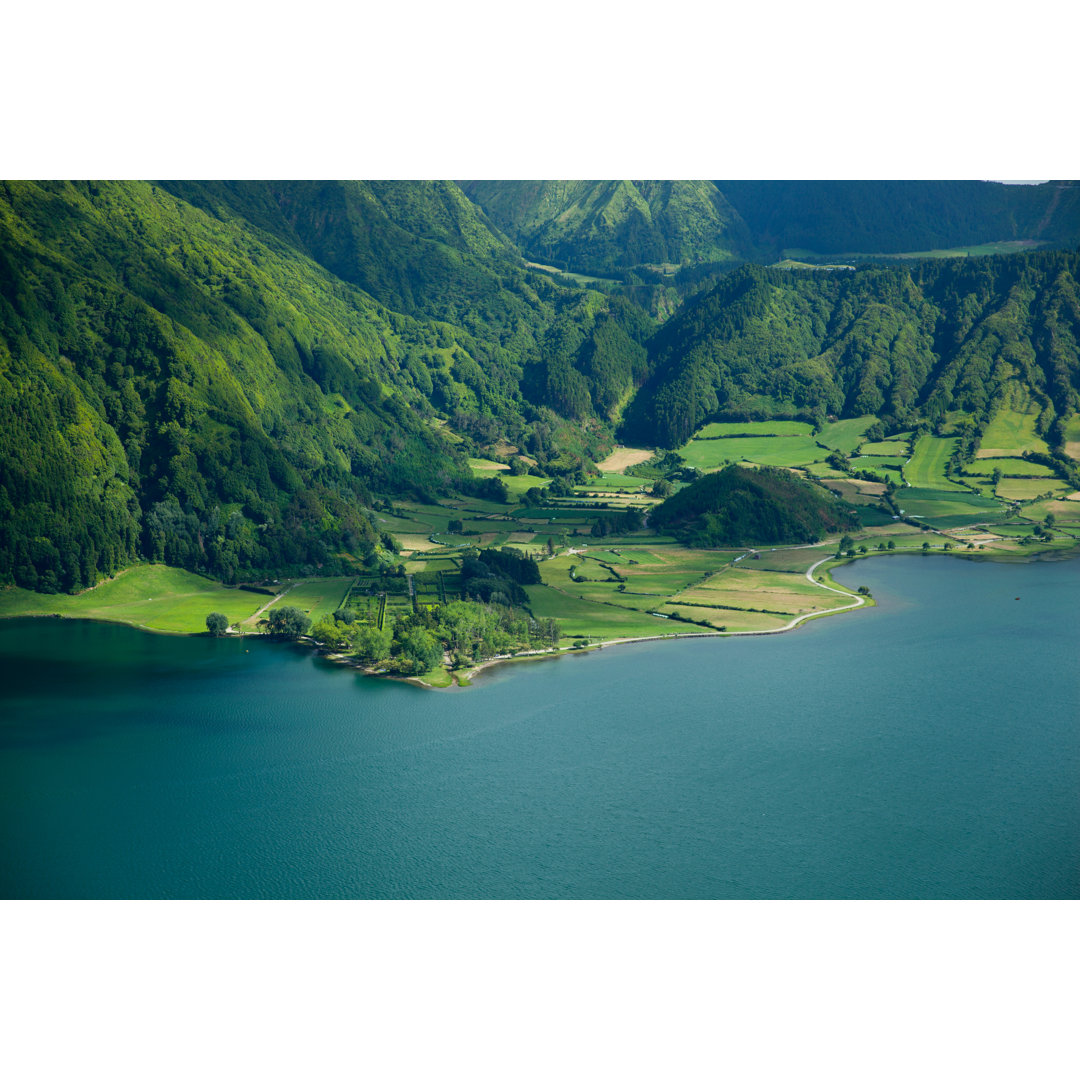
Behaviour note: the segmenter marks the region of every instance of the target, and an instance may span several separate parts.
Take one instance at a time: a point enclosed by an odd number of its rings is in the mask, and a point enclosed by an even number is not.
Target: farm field
[[[709,423],[694,435],[694,439],[712,439],[736,436],[782,436],[811,435],[814,431],[810,424],[797,421],[769,421],[747,422],[738,421]]]
[[[913,488],[936,489],[946,491],[963,491],[962,486],[948,479],[945,474],[945,465],[955,449],[958,441],[956,438],[943,438],[927,435],[917,441],[910,460],[904,467],[904,478]]]
[[[837,421],[822,428],[817,437],[817,441],[832,449],[849,454],[853,452],[863,440],[863,435],[867,429],[877,422],[877,416],[868,415],[861,417]]]
[[[467,461],[474,474],[487,474],[500,471],[509,470],[509,465],[487,459],[468,457]]]
[[[1066,454],[1075,460],[1080,460],[1080,416],[1074,416],[1068,420],[1065,426],[1065,444],[1064,449]]]
[[[116,577],[78,595],[58,594],[40,594],[17,588],[0,589],[0,616],[57,614],[71,617],[121,622],[151,630],[188,634],[206,632],[205,619],[213,611],[223,612],[232,624],[247,618],[273,598],[269,594],[227,587],[187,571],[156,564],[143,564],[122,572]]]
[[[849,597],[826,591],[809,582],[803,574],[744,569],[740,566],[731,568],[674,596],[670,603],[698,604],[757,611],[792,616],[818,610],[827,610],[850,603]]]
[[[909,517],[920,520],[939,528],[952,528],[984,521],[990,522],[1002,520],[1004,509],[996,500],[976,495],[958,488],[955,492],[912,487],[900,489],[896,492],[896,501]]]
[[[345,577],[310,578],[292,582],[282,582],[289,587],[287,592],[283,591],[271,606],[266,614],[276,606],[294,606],[299,608],[315,622],[324,616],[333,614],[342,604],[356,578],[351,576]]]
[[[717,468],[726,460],[737,461],[746,459],[759,464],[781,466],[795,466],[817,461],[823,461],[829,452],[817,445],[813,437],[808,435],[777,437],[742,437],[707,440],[692,440],[678,451],[690,466],[706,471]]]
[[[993,417],[985,431],[976,454],[976,458],[1019,457],[1026,451],[1048,453],[1049,449],[1046,443],[1034,430],[1039,413],[1038,407],[1029,400],[1022,399],[1018,391],[1011,395],[1012,405],[1003,406]]]
[[[874,442],[865,442],[860,445],[859,450],[860,455],[873,455],[885,457],[906,457],[909,453],[909,448],[906,440],[892,439]]]
[[[664,620],[626,608],[583,600],[549,587],[534,585],[525,587],[535,618],[558,618],[564,638],[585,637],[600,639],[625,636],[629,637],[659,635],[679,632],[678,627],[665,625]]]
[[[903,458],[899,457],[873,456],[864,456],[852,457],[850,461],[853,469],[869,471],[880,477],[882,482],[889,478],[896,484],[902,483],[904,476]]]
[[[968,475],[981,478],[991,476],[996,469],[1000,469],[1003,476],[1022,477],[1054,476],[1053,472],[1048,466],[1035,462],[1027,461],[1021,458],[985,458],[976,460],[963,465],[963,472]]]
[[[718,631],[727,632],[758,632],[782,629],[790,620],[790,616],[771,615],[766,613],[672,604],[667,604],[661,610],[661,614],[677,616],[681,619],[699,623],[705,622]],[[694,632],[705,627],[685,626],[682,632]]]
[[[1068,485],[1057,479],[1049,480],[1045,478],[1003,478],[996,487],[997,497],[1010,501],[1030,501],[1046,497],[1057,498],[1064,496],[1072,490]]]
[[[877,505],[879,499],[885,488],[885,484],[856,479],[828,479],[823,481],[825,486],[837,493],[842,498],[855,505]]]
[[[623,446],[616,446],[612,452],[604,460],[597,463],[597,467],[603,472],[621,473],[627,468],[633,465],[642,464],[654,456],[653,450]]]

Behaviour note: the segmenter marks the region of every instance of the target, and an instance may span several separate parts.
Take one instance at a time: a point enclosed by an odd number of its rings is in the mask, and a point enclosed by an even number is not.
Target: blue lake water
[[[53,619],[0,621],[0,896],[56,898],[1080,898],[1080,560],[996,566],[940,557],[889,557],[867,561],[838,572],[845,584],[870,586],[880,606],[812,623],[778,636],[628,645],[585,656],[496,668],[468,691],[436,692],[365,678],[294,645],[151,635],[123,627]]]

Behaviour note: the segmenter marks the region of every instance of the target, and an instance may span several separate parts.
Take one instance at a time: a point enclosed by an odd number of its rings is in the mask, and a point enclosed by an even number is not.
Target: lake
[[[986,564],[942,557],[879,557],[836,572],[845,585],[869,585],[880,606],[806,624],[785,635],[627,645],[592,654],[495,668],[468,690],[437,692],[366,678],[285,643],[156,636],[121,626],[52,619],[0,621],[0,896],[23,898],[1078,898],[1080,882],[1080,561]]]

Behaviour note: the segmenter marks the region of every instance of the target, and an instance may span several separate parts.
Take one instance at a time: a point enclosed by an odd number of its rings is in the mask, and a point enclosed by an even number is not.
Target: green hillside
[[[656,527],[674,532],[682,541],[694,547],[726,547],[752,545],[812,543],[827,534],[858,526],[853,509],[823,489],[782,469],[762,468],[752,470],[731,465],[706,476],[668,498],[651,512],[651,522]]]
[[[1011,397],[1016,383],[1034,404],[1038,431],[1055,439],[1055,422],[1075,412],[1080,402],[1080,256],[1074,253],[1040,252],[1027,255],[927,261],[908,266],[828,273],[743,267],[682,309],[655,334],[649,345],[651,376],[627,411],[623,438],[679,446],[707,420],[795,417],[823,426],[827,417],[878,416],[890,431],[906,430],[920,420],[933,426],[955,411],[970,417],[975,437]]]
[[[691,262],[723,263],[753,255],[753,244],[748,230],[722,193],[709,181],[461,181],[464,191],[533,258],[585,272],[608,273],[643,264],[679,266]]]

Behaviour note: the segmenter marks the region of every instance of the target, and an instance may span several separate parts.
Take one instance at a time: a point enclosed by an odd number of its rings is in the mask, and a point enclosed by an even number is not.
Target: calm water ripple
[[[298,648],[265,642],[162,637],[115,626],[56,620],[0,621],[0,894],[6,897],[523,898],[1073,898],[1080,896],[1080,561],[990,566],[941,558],[878,558],[839,572],[846,585],[869,584],[880,605],[773,637],[633,645],[555,661],[493,669],[467,692],[434,693],[361,677]]]

